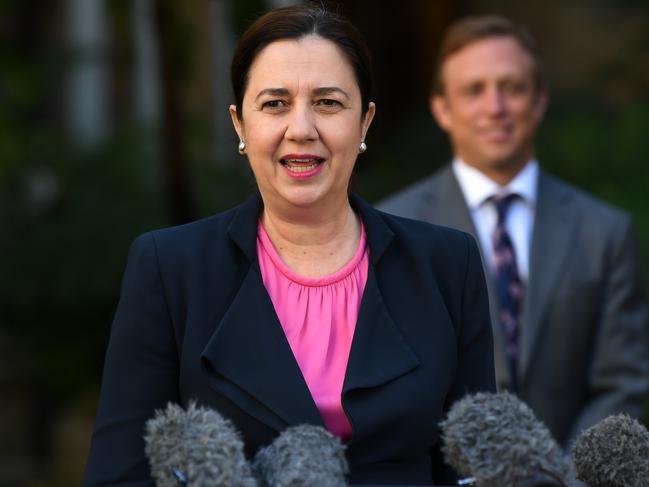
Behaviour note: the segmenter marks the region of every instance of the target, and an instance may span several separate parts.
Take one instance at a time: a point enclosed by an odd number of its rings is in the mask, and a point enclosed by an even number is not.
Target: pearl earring
[[[245,141],[241,140],[240,141],[238,145],[238,150],[239,154],[243,155],[245,152],[246,146]]]
[[[359,146],[359,153],[363,153],[367,150],[367,146],[365,142],[363,141],[362,140]]]

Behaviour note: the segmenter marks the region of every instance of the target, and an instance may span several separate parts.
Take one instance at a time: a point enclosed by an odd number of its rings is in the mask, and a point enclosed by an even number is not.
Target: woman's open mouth
[[[317,156],[309,155],[288,155],[280,159],[280,163],[286,168],[288,174],[293,177],[301,179],[310,177],[320,172],[323,166],[323,163],[325,159]]]

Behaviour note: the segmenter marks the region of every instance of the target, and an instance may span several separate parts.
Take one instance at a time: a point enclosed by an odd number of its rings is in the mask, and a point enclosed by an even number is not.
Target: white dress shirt
[[[494,205],[486,200],[495,195],[515,193],[521,196],[512,202],[507,213],[505,225],[515,250],[518,270],[522,282],[527,283],[529,274],[529,259],[534,218],[537,196],[537,187],[539,168],[537,160],[532,160],[505,186],[501,186],[489,178],[485,174],[470,166],[459,158],[455,158],[452,167],[470,211],[471,216],[478,235],[487,267],[493,274],[494,268],[494,255],[492,240],[492,235],[497,222],[497,213]]]

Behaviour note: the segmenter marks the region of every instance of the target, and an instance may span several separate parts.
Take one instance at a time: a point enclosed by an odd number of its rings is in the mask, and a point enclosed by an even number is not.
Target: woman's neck
[[[262,223],[271,241],[285,264],[297,274],[307,277],[322,277],[332,274],[341,268],[352,259],[358,247],[360,239],[360,221],[352,209],[348,202],[339,209],[317,217],[297,220],[265,206],[262,218]]]

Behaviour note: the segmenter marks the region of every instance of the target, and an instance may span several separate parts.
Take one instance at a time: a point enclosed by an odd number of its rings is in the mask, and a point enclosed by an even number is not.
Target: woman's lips
[[[292,177],[298,179],[303,179],[311,177],[317,174],[322,170],[324,159],[318,156],[312,155],[288,155],[279,160],[286,169],[288,174]]]

